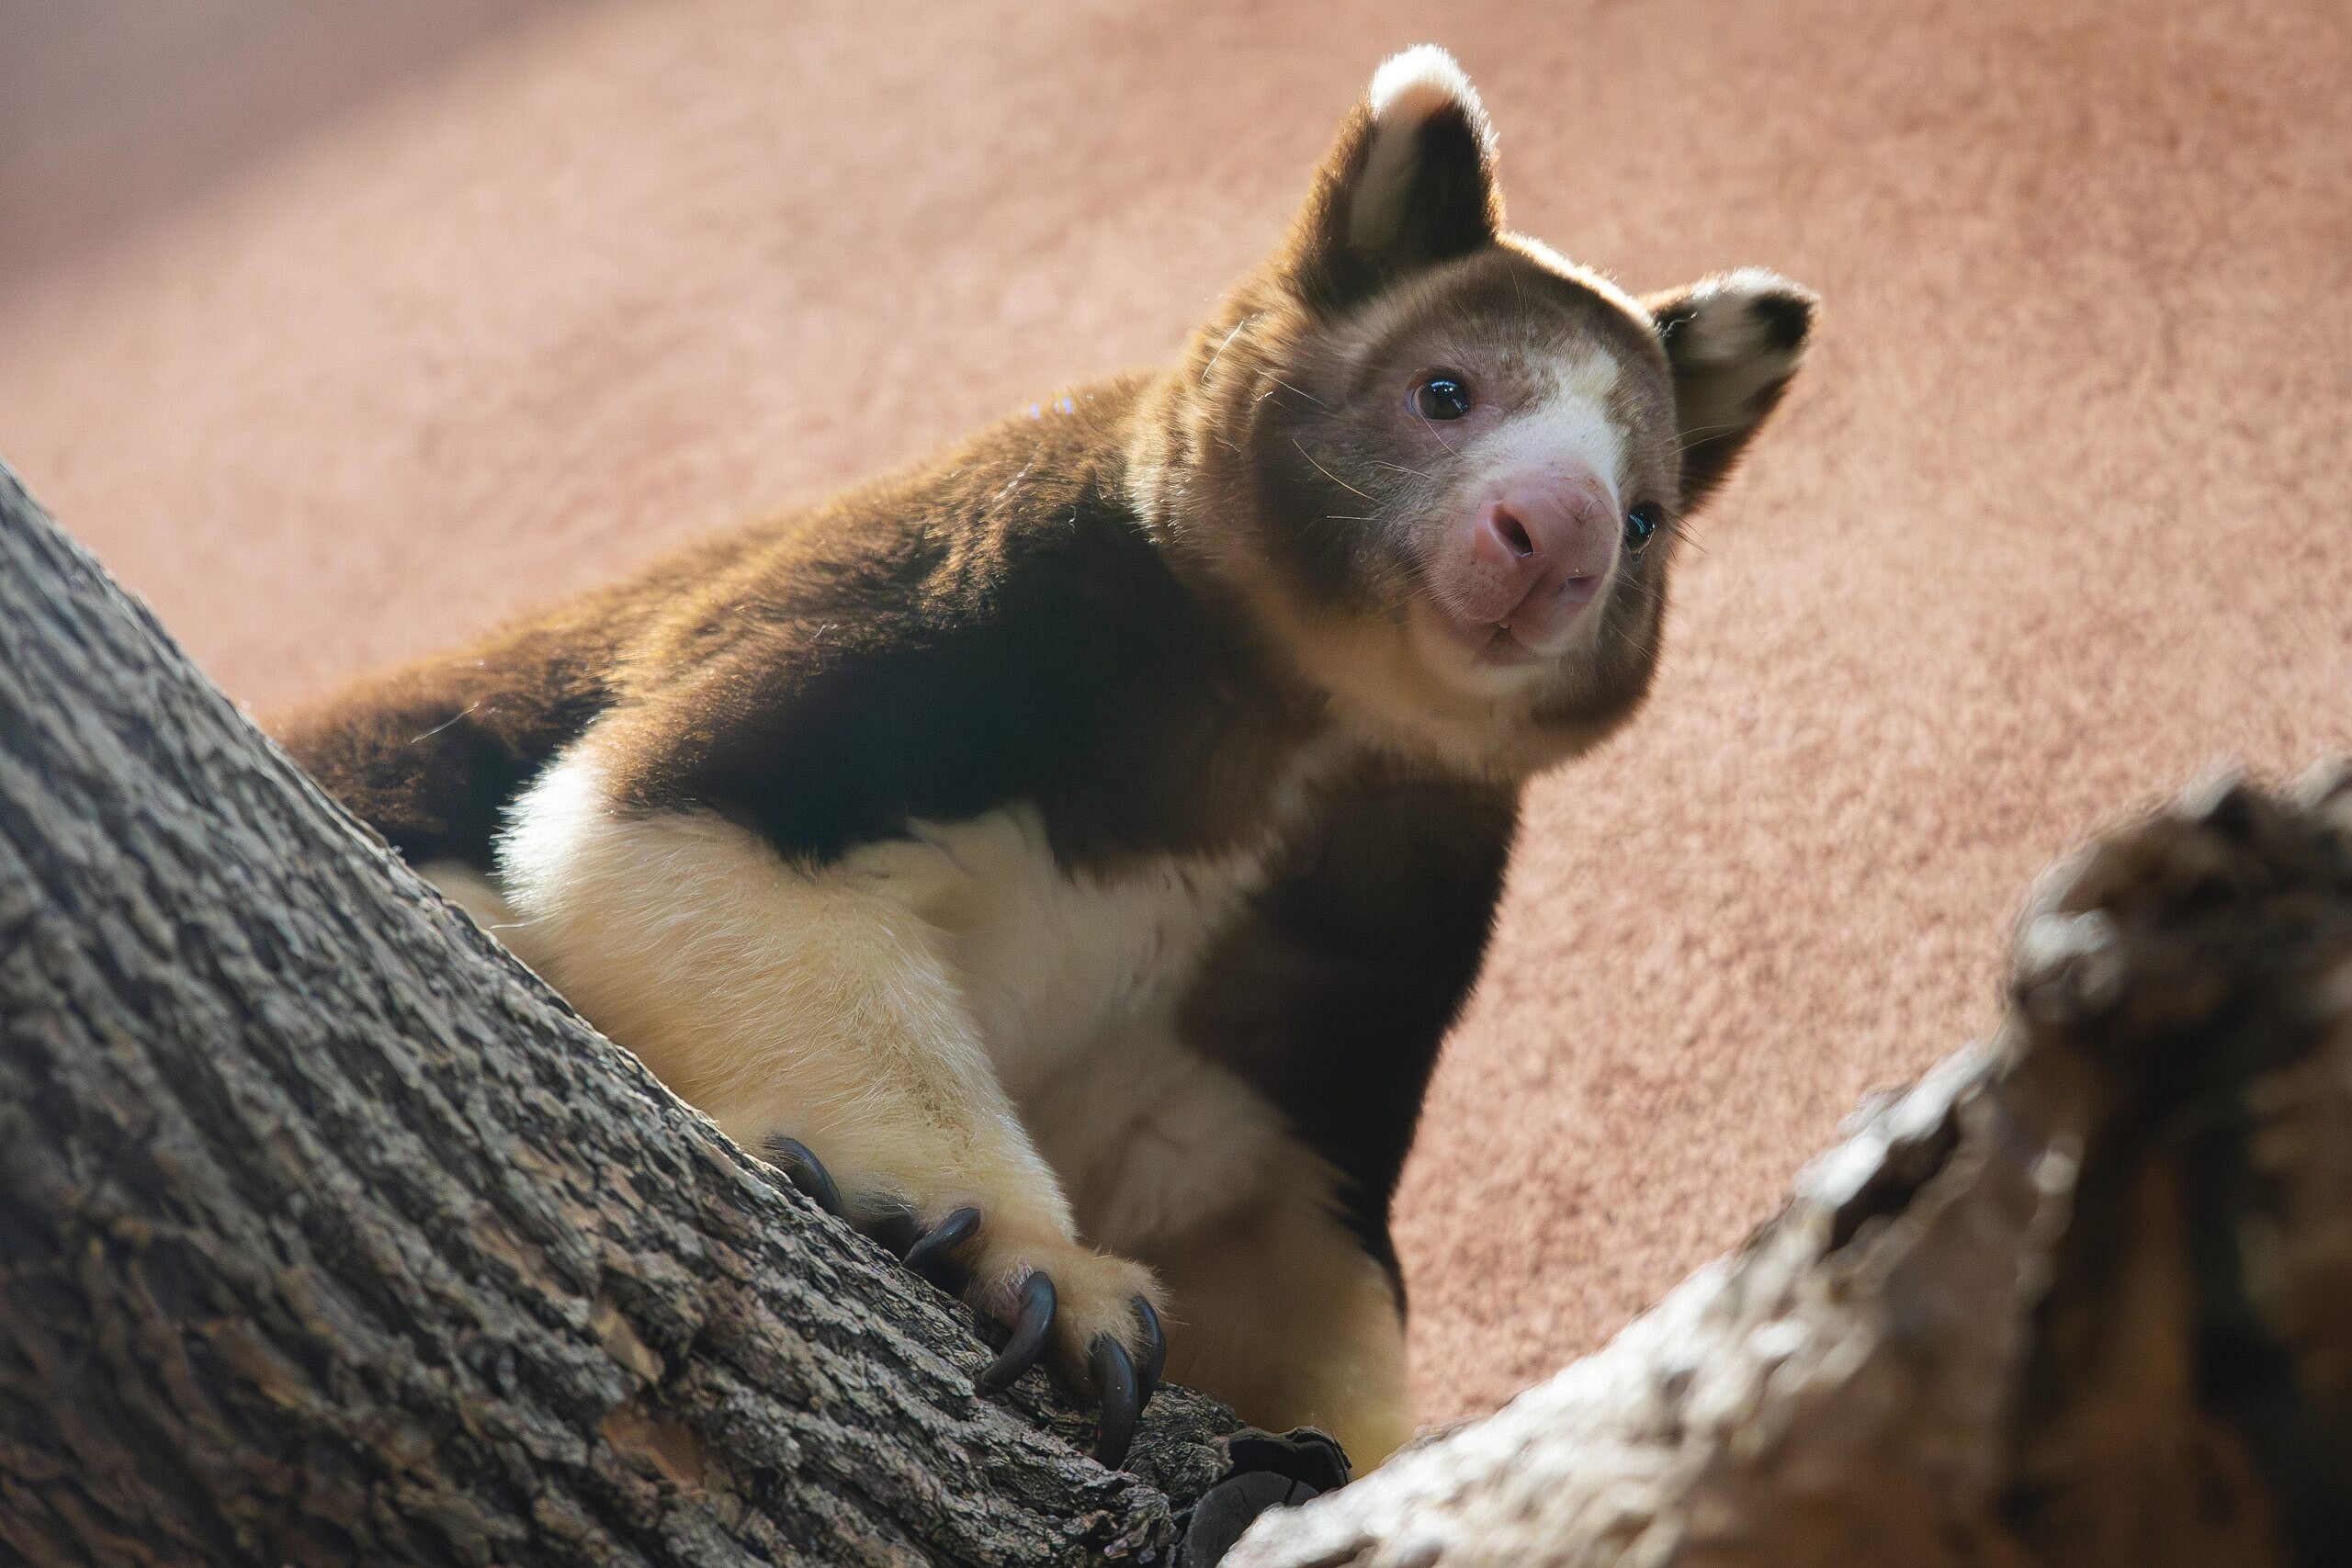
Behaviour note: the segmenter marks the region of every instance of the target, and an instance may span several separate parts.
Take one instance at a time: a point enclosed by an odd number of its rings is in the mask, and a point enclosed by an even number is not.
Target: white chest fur
[[[1034,807],[1018,804],[952,824],[913,823],[908,838],[867,846],[847,856],[841,872],[882,886],[937,930],[966,990],[964,997],[1007,1089],[1024,1102],[1048,1089],[1077,1058],[1099,1049],[1106,1032],[1123,1032],[1175,1006],[1216,938],[1264,880],[1263,853],[1248,852],[1212,859],[1149,860],[1112,876],[1064,870],[1052,853],[1043,819]]]
[[[448,885],[595,1021],[739,1136],[756,1138],[779,1126],[822,1139],[866,1101],[861,1088],[889,1051],[973,1044],[1063,1190],[1085,1235],[1098,1245],[1139,1253],[1261,1189],[1284,1143],[1279,1114],[1243,1081],[1180,1042],[1175,1015],[1217,942],[1264,884],[1282,833],[1308,797],[1303,771],[1263,840],[1218,856],[1140,861],[1112,875],[1069,872],[1055,858],[1041,814],[1021,803],[952,823],[912,823],[905,837],[867,844],[829,866],[789,863],[743,829],[707,813],[634,815],[607,806],[597,759],[588,750],[558,761],[516,805],[502,852],[498,895],[471,876]]]
[[[1042,818],[1033,807],[1018,805],[951,824],[914,823],[909,838],[859,849],[839,869],[904,901],[937,931],[999,1077],[1064,1183],[1087,1235],[1101,1245],[1136,1248],[1225,1206],[1253,1187],[1278,1139],[1280,1119],[1249,1086],[1181,1043],[1174,1014],[1218,939],[1264,883],[1273,842],[1217,857],[1144,861],[1111,876],[1068,871],[1055,860]]]

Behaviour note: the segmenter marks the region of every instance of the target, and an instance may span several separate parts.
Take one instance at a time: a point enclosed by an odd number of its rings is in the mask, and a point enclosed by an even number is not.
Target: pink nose
[[[1546,479],[1512,484],[1477,509],[1471,520],[1467,569],[1459,579],[1453,607],[1467,620],[1509,626],[1520,641],[1535,647],[1565,632],[1579,610],[1596,596],[1614,559],[1619,532],[1612,509],[1597,483]]]

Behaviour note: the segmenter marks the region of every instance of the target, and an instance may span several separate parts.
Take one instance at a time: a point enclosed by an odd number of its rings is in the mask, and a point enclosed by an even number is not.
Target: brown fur
[[[1472,97],[1408,114],[1365,101],[1345,122],[1286,243],[1233,289],[1165,373],[1103,381],[1036,406],[898,476],[710,543],[465,650],[362,683],[284,727],[292,751],[408,855],[496,868],[499,823],[549,761],[594,749],[605,809],[650,823],[716,818],[745,827],[804,876],[930,825],[1034,807],[1061,875],[1091,885],[1264,853],[1267,877],[1213,942],[1175,1012],[1183,1047],[1229,1073],[1281,1117],[1306,1176],[1156,1251],[1203,1366],[1295,1362],[1296,1397],[1221,1387],[1259,1419],[1349,1422],[1376,1449],[1395,1440],[1400,1411],[1349,1404],[1402,1398],[1396,1366],[1360,1378],[1313,1337],[1317,1298],[1345,1263],[1236,1292],[1216,1269],[1272,1268],[1273,1237],[1340,1230],[1395,1281],[1386,1212],[1436,1050],[1478,971],[1528,773],[1594,745],[1640,706],[1658,659],[1672,533],[1622,560],[1589,643],[1503,690],[1433,669],[1410,639],[1428,540],[1477,475],[1480,447],[1399,420],[1403,390],[1430,366],[1468,367],[1495,420],[1517,419],[1557,395],[1564,367],[1604,366],[1623,500],[1679,513],[1713,489],[1786,384],[1811,321],[1807,296],[1763,275],[1709,282],[1649,307],[1502,229],[1490,134]],[[649,1057],[679,1085],[741,1083],[744,1063],[695,1064],[692,1028]],[[1284,1325],[1278,1347],[1216,1315],[1248,1301]],[[958,1132],[931,1089],[926,1117]]]

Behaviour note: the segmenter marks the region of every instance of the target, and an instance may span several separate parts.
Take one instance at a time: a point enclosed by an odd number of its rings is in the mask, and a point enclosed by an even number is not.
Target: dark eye
[[[1624,531],[1627,547],[1633,554],[1639,554],[1664,524],[1663,509],[1654,503],[1645,503],[1633,509],[1626,516]]]
[[[1469,412],[1472,405],[1471,392],[1465,381],[1449,372],[1430,376],[1415,388],[1411,397],[1411,404],[1417,414],[1432,421],[1449,421],[1462,418]]]

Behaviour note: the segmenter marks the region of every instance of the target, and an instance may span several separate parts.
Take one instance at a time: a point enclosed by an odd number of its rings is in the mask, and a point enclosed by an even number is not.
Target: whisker
[[[1709,553],[1707,546],[1690,524],[1686,513],[1679,511],[1669,511],[1660,508],[1665,513],[1667,524],[1673,531],[1677,538],[1686,542],[1702,554]]]
[[[481,707],[481,700],[477,700],[451,718],[420,734],[411,738],[409,744],[413,745],[439,734],[452,728]]]
[[[1367,501],[1378,505],[1378,499],[1349,483],[1327,468],[1294,436],[1292,440],[1293,445],[1317,470],[1333,482]]]
[[[1329,412],[1329,406],[1312,395],[1269,373],[1267,378],[1278,387],[1295,393]],[[1272,395],[1271,391],[1261,393],[1258,400],[1262,401],[1265,397]]]
[[[1434,423],[1415,406],[1414,412],[1416,417],[1451,455],[1458,455],[1456,449],[1438,432]]]
[[[1677,453],[1683,452],[1720,434],[1744,428],[1741,421],[1701,427],[1683,433],[1673,449]]]
[[[1218,344],[1204,365],[1201,376],[1201,385],[1205,386],[1210,372],[1226,348],[1238,333],[1256,319],[1257,314],[1253,313],[1241,319]]]

